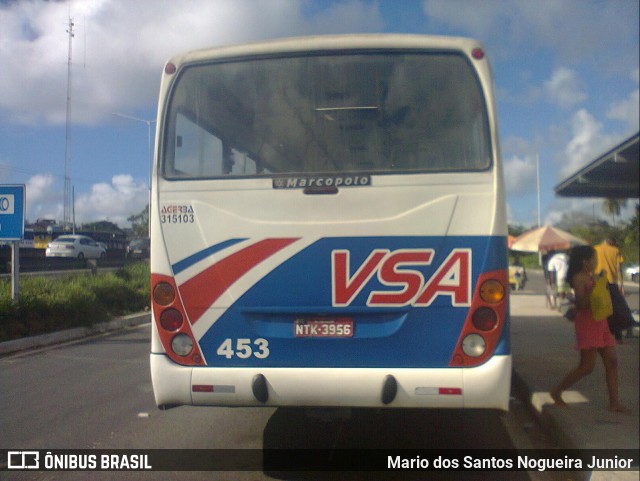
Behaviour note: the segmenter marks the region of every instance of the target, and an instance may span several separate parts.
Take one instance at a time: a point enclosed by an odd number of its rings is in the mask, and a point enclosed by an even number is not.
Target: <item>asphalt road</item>
[[[115,335],[108,335],[67,345],[0,359],[0,394],[2,407],[0,448],[5,449],[257,449],[269,448],[372,449],[502,449],[530,447],[523,425],[529,422],[517,407],[507,414],[490,411],[436,410],[354,410],[348,419],[322,419],[312,416],[304,409],[181,407],[165,411],[157,410],[153,398],[148,364],[149,342],[148,326]],[[14,473],[0,472],[1,479],[57,480],[116,479],[329,479],[329,473],[322,477],[284,473],[240,472],[172,472],[154,473],[42,472]],[[366,477],[344,478],[339,479],[397,479],[396,475],[368,473]],[[526,473],[511,473],[506,479],[529,479]],[[451,473],[451,479],[466,479],[462,473]],[[332,410],[315,412],[316,415],[337,414]],[[494,472],[490,479],[499,479]]]
[[[514,398],[509,414],[480,411],[448,410],[354,410],[350,418],[319,419],[303,409],[243,408],[206,408],[182,407],[165,411],[157,410],[153,400],[148,363],[149,343],[148,325],[119,334],[107,335],[70,344],[0,359],[0,449],[256,449],[282,448],[359,449],[497,449],[546,447],[544,437],[532,427],[532,421]],[[58,480],[115,479],[323,479],[318,476],[255,472],[194,472],[130,473],[44,472],[12,473],[0,472],[0,479]],[[627,299],[632,308],[638,308],[638,288],[636,283],[627,289]],[[368,473],[361,478],[341,475],[337,479],[398,479],[394,476]],[[527,291],[538,291],[542,286],[540,276],[532,275]],[[529,479],[527,473],[511,473],[503,479]],[[462,473],[453,473],[450,479],[466,479]],[[336,411],[319,411],[315,415],[336,414]],[[498,479],[495,472],[485,479]]]
[[[157,410],[153,398],[148,364],[149,342],[148,325],[128,331],[0,359],[0,395],[2,410],[0,429],[0,449],[236,449],[346,449],[498,449],[546,447],[544,437],[532,427],[532,421],[514,398],[509,413],[461,410],[354,410],[349,418],[336,418],[336,410],[310,412],[304,409],[279,408],[209,408],[181,407],[165,411]],[[130,473],[46,472],[12,473],[0,472],[0,479],[27,479],[31,480],[142,479],[184,480],[193,479],[327,479],[332,475],[249,472],[176,472]],[[627,289],[627,298],[633,309],[638,307],[638,284]],[[336,476],[340,479],[398,479],[395,475],[368,473],[363,478]],[[533,275],[526,291],[539,291],[542,287],[540,276]],[[529,479],[528,474],[511,472],[504,479]],[[500,479],[495,471],[488,478],[471,476],[467,479]],[[451,479],[466,479],[464,473],[451,473]]]

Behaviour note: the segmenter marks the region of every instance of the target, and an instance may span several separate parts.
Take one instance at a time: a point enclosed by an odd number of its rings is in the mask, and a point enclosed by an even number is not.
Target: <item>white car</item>
[[[630,280],[634,282],[638,282],[639,278],[639,272],[640,268],[638,264],[627,267],[625,270],[625,278]]]
[[[46,249],[46,257],[63,257],[76,258],[80,260],[89,259],[102,259],[106,257],[106,247],[97,243],[91,238],[83,235],[64,235],[57,238],[49,244]]]

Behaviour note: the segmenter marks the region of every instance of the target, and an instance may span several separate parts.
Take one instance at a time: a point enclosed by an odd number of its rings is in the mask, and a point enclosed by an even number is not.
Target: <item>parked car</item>
[[[81,260],[88,259],[102,259],[106,257],[106,248],[95,242],[92,238],[81,235],[62,235],[57,238],[47,245],[46,252],[46,257],[62,257],[77,258]]]
[[[640,267],[637,263],[636,265],[632,265],[626,268],[625,271],[625,278],[630,280],[634,282],[638,282],[639,280],[639,273]]]
[[[526,272],[524,267],[519,265],[510,265],[508,270],[509,274],[509,284],[512,289],[518,291],[523,289],[526,282],[527,278]]]
[[[126,249],[126,254],[128,258],[133,258],[144,259],[149,257],[150,251],[150,241],[147,237],[147,239],[139,238],[141,239],[135,239],[130,242]]]

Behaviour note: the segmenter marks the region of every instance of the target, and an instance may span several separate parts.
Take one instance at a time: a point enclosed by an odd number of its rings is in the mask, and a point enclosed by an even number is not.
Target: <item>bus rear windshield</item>
[[[386,52],[342,55],[317,55],[218,62],[188,66],[181,71],[171,92],[164,135],[162,174],[169,179],[232,178],[292,174],[327,174],[353,172],[392,174],[474,171],[487,169],[491,163],[488,121],[484,96],[478,79],[469,61],[462,54]]]

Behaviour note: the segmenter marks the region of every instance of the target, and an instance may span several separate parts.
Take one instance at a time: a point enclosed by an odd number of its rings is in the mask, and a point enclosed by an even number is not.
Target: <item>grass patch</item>
[[[11,298],[11,281],[0,281],[0,342],[30,336],[77,327],[87,327],[114,317],[142,311],[148,309],[150,296],[149,290],[150,282],[149,266],[145,262],[129,265],[114,272],[51,279],[44,277],[25,277],[20,279],[20,298],[18,303],[14,303]]]

